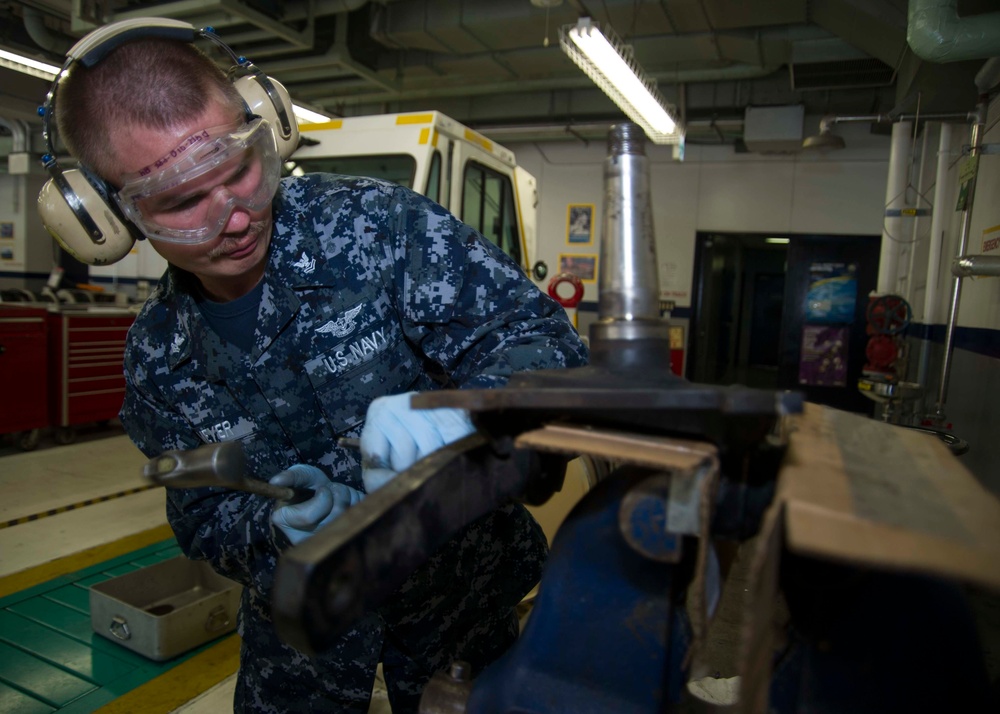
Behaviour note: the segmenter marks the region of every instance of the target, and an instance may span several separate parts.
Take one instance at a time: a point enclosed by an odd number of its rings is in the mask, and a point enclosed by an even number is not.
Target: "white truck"
[[[346,117],[321,123],[300,123],[301,144],[285,167],[293,173],[326,172],[382,178],[409,187],[439,203],[500,247],[517,262],[528,276],[536,258],[537,194],[536,178],[517,165],[512,152],[438,111]]]

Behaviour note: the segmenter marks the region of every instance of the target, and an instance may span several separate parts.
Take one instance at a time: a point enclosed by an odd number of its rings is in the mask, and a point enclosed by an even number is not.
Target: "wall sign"
[[[592,282],[596,281],[597,275],[597,256],[591,255],[567,254],[559,254],[559,273],[570,273],[577,276],[584,282]]]
[[[567,213],[567,244],[574,245],[591,245],[593,238],[594,204],[568,204]]]
[[[1000,225],[985,229],[983,232],[983,239],[981,252],[984,253],[1000,250]]]
[[[810,267],[810,283],[806,298],[805,321],[811,323],[848,323],[853,322],[856,302],[857,282],[856,276],[857,268],[856,264],[835,263],[813,263]]]

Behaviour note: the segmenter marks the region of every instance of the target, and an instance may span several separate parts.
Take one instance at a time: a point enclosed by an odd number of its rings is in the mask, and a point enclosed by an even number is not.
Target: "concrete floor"
[[[62,560],[70,564],[90,550],[166,524],[163,489],[146,489],[140,471],[146,460],[115,424],[101,428],[80,429],[76,443],[57,446],[48,433],[42,433],[37,451],[21,452],[9,435],[0,444],[0,524],[8,524],[0,529],[0,576],[16,583],[19,576],[26,577],[40,566]],[[172,711],[187,714],[215,714],[231,710],[236,675],[223,678],[206,691],[192,694],[190,700]],[[370,714],[388,714],[390,710],[380,669],[373,692]],[[56,513],[25,522],[16,521],[51,511]],[[86,501],[99,501],[88,505],[80,505]]]

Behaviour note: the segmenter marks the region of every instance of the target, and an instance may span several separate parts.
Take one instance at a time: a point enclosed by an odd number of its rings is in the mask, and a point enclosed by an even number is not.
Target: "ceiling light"
[[[667,104],[653,82],[647,78],[630,53],[626,53],[623,44],[611,30],[602,31],[590,18],[584,17],[577,24],[560,28],[560,43],[564,52],[609,96],[630,119],[642,127],[652,142],[658,144],[674,144],[683,142],[684,130],[678,124],[671,105]]]
[[[765,239],[765,243],[772,244],[786,244],[790,243],[790,238],[769,237]]]
[[[837,135],[832,132],[832,125],[837,121],[836,117],[828,117],[823,118],[820,122],[820,134],[808,137],[802,141],[802,148],[809,150],[817,150],[824,153],[831,150],[840,150],[845,148],[846,144],[843,138]]]
[[[325,115],[315,111],[306,108],[297,104],[293,104],[293,112],[299,124],[306,123],[321,123],[330,121],[331,117]]]
[[[7,51],[0,49],[0,67],[2,67],[20,72],[43,79],[51,81],[60,71],[61,67],[42,62]]]

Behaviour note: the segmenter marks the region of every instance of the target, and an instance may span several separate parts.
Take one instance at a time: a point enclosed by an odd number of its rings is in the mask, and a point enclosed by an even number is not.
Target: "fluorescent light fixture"
[[[15,53],[0,49],[0,66],[9,69],[50,81],[60,72],[61,68],[53,65],[29,58]]]
[[[674,144],[683,142],[684,130],[678,124],[672,108],[664,99],[657,89],[654,82],[646,78],[645,74],[631,56],[624,51],[624,45],[611,30],[602,31],[589,17],[583,17],[576,24],[560,28],[560,43],[563,50],[619,107],[633,121],[641,126],[651,141],[657,144]]]
[[[790,243],[790,239],[788,238],[773,237],[769,237],[765,239],[765,243],[774,244],[786,244]]]
[[[297,104],[293,104],[293,111],[299,124],[306,123],[321,123],[330,121],[331,117],[325,115],[315,111],[306,108]]]

